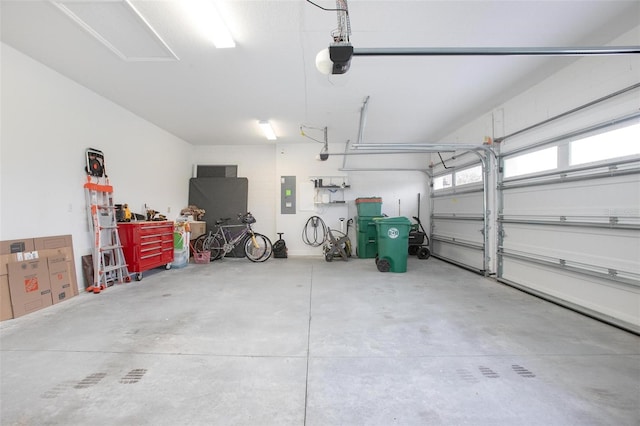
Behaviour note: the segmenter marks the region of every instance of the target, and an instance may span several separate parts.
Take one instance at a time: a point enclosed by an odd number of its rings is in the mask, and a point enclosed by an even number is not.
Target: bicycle
[[[196,252],[210,251],[211,255],[211,261],[220,259],[237,247],[242,244],[244,248],[244,252],[247,258],[253,262],[263,262],[269,259],[273,252],[272,244],[269,238],[252,230],[251,225],[257,221],[250,212],[246,213],[237,215],[242,225],[225,225],[231,218],[223,218],[215,222],[218,229],[214,232],[210,231],[206,234],[200,236],[195,240],[193,245]],[[237,227],[244,227],[241,232],[234,236],[230,230]]]

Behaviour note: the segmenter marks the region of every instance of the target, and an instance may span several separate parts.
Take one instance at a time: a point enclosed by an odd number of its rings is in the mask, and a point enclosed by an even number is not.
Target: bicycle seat
[[[214,223],[217,225],[220,225],[226,223],[231,219],[229,218],[222,218],[218,220]]]

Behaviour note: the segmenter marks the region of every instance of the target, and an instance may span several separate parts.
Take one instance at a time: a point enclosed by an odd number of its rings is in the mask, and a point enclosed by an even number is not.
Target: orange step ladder
[[[88,215],[88,219],[93,236],[92,256],[93,260],[93,284],[87,288],[89,292],[98,293],[114,283],[122,283],[131,281],[124,255],[117,228],[116,208],[113,196],[113,189],[104,173],[99,173],[103,176],[98,176],[94,173],[87,176],[87,181],[84,185]]]

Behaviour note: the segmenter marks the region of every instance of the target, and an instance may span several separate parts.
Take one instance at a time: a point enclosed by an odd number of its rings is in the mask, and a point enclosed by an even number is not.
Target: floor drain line
[[[140,381],[144,375],[147,371],[146,369],[133,369],[123,377],[120,381],[120,383],[125,384],[134,384]]]
[[[536,376],[536,375],[527,369],[519,365],[518,365],[513,364],[512,367],[513,371],[515,372],[522,377],[529,378],[537,377]]]
[[[55,386],[51,389],[42,394],[41,397],[45,399],[52,399],[56,398],[61,394],[62,394],[75,385],[75,382],[71,381],[66,381]]]
[[[473,374],[471,371],[464,369],[460,369],[456,370],[457,374],[464,380],[469,383],[478,383],[479,381]]]
[[[484,376],[488,378],[499,378],[499,374],[488,367],[480,366],[479,369],[480,371],[483,375]]]
[[[86,377],[75,385],[74,388],[78,389],[87,388],[97,384],[98,383],[106,376],[106,373],[95,373]]]

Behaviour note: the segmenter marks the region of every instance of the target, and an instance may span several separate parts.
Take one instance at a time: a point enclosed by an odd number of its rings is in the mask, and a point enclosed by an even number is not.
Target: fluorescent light
[[[216,48],[234,48],[236,45],[230,33],[216,7],[211,0],[184,0],[180,3],[184,4],[185,11],[188,13],[194,24],[198,29],[208,40],[212,41]]]
[[[259,124],[265,136],[268,140],[276,140],[277,138],[273,129],[269,121],[259,121],[258,125]]]

